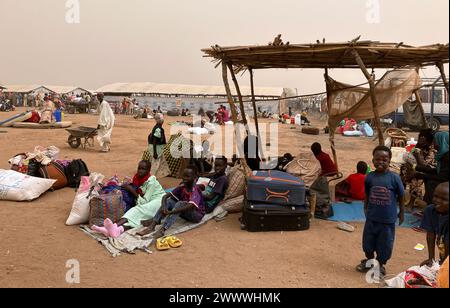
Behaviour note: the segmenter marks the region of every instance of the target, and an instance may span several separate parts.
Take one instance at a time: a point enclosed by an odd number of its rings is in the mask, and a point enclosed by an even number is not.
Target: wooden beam
[[[443,63],[438,61],[437,66],[441,74],[442,79],[444,83],[445,88],[448,95],[449,85],[446,76]]]
[[[253,69],[251,68],[249,68],[250,77],[251,89],[252,103],[254,111],[255,123],[258,139],[260,136],[259,125],[258,120],[256,103],[254,85],[254,80]]]
[[[243,122],[247,127],[247,121],[244,104],[243,101],[242,93],[241,93],[239,85],[234,72],[233,69],[233,67],[231,63],[229,63],[227,64],[231,74],[232,78],[238,97],[240,108]]]
[[[419,105],[419,112],[420,110],[422,121],[425,128],[429,127],[429,124],[426,118],[425,112],[423,107],[423,103],[420,96],[419,91],[418,89],[414,91],[415,96],[417,101]],[[418,68],[417,66],[416,71],[419,75],[419,67]]]
[[[337,169],[339,170],[337,153],[335,145],[335,130],[330,128],[332,127],[331,126],[329,122],[328,124],[329,130],[329,139],[332,152],[333,156],[333,159]],[[329,86],[327,81],[329,76],[328,73],[328,69],[325,69],[326,90],[327,94],[327,113],[329,113],[331,109],[331,90]]]
[[[235,103],[233,98],[228,80],[228,75],[227,66],[225,62],[222,62],[222,75],[225,88],[228,100],[228,102],[230,105],[230,109],[232,114],[232,118],[234,123],[237,123],[237,115]]]
[[[377,129],[379,142],[379,145],[384,145],[384,141],[383,132],[381,126],[380,118],[378,109],[378,105],[376,97],[375,89],[375,85],[373,77],[368,71],[365,65],[357,51],[354,48],[353,52],[352,52],[358,65],[368,81],[370,86],[370,90],[369,88],[371,98],[374,115],[375,124]]]

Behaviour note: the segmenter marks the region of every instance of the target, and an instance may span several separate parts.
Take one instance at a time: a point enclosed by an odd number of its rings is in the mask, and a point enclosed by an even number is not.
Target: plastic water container
[[[62,113],[60,109],[57,109],[54,113],[54,115],[56,122],[62,122]]]

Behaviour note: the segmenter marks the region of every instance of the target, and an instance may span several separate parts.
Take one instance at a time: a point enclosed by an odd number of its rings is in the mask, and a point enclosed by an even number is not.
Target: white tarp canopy
[[[66,94],[74,92],[78,93],[79,92],[87,92],[91,93],[91,91],[85,89],[80,87],[72,86],[62,86],[46,85],[45,87],[58,94]]]
[[[19,93],[25,93],[36,92],[37,90],[41,90],[45,92],[54,92],[44,86],[38,85],[5,85],[5,87],[4,92]]]

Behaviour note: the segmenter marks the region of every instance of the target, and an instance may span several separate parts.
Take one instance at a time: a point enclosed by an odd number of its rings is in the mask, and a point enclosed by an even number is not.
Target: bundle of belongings
[[[228,186],[226,190],[225,195],[223,199],[218,206],[228,213],[237,213],[242,212],[244,204],[245,195],[246,189],[246,180],[247,176],[251,175],[251,170],[247,167],[238,161],[236,165],[230,168],[227,175],[228,181]]]
[[[9,160],[9,164],[11,165],[11,170],[30,176],[40,178],[55,180],[50,189],[57,190],[65,187],[78,188],[82,176],[90,175],[87,165],[81,159],[73,160],[62,160],[58,159],[59,151],[58,147],[52,146],[48,147],[36,146],[33,152],[23,153],[18,154]]]
[[[430,267],[426,265],[422,266],[414,266],[403,272],[391,279],[384,281],[383,286],[390,288],[448,288],[448,282],[449,278],[448,273],[448,258],[441,267],[438,262],[434,262],[432,266]]]
[[[273,170],[271,171],[254,171],[252,176],[248,179],[247,184],[246,199],[244,204],[243,215],[241,219],[242,228],[250,232],[267,231],[296,231],[309,229],[310,212],[308,202],[306,198],[306,188],[304,182],[296,177],[284,172]]]
[[[360,121],[359,123],[353,119],[345,118],[345,119],[341,121],[338,128],[337,127],[337,132],[343,135],[344,136],[360,136],[373,137],[374,133],[373,129],[372,128],[368,123],[364,121]]]

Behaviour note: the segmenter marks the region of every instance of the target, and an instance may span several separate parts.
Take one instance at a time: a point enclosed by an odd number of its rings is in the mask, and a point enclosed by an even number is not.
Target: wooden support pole
[[[414,91],[415,96],[417,101],[419,105],[419,110],[421,114],[422,121],[425,128],[429,127],[428,121],[427,121],[421,98],[419,92],[418,88],[417,90]],[[417,66],[416,71],[419,75],[419,67],[418,68]]]
[[[258,139],[260,136],[259,125],[258,120],[257,111],[255,94],[254,87],[254,79],[253,72],[252,68],[249,68],[250,78],[251,87],[252,103],[254,111],[255,123]]]
[[[335,145],[335,131],[330,124],[331,123],[328,123],[329,131],[329,139],[332,152],[333,156],[333,159],[337,169],[339,170],[338,163],[337,153]],[[331,109],[331,90],[329,86],[327,81],[329,76],[328,74],[328,70],[326,67],[325,72],[326,89],[327,95],[327,113],[329,113]]]
[[[375,88],[375,83],[373,78],[369,72],[368,71],[365,65],[357,51],[354,48],[352,52],[358,65],[368,81],[370,86],[369,90],[371,98],[374,115],[375,124],[377,129],[379,142],[379,145],[384,145],[384,141],[383,132],[381,126],[380,118],[378,109],[378,105],[376,97]]]
[[[423,103],[420,96],[419,90],[415,90],[414,92],[416,99],[416,100],[419,105],[419,110],[421,114],[422,122],[425,128],[428,128],[429,126],[428,120],[427,120],[423,106]]]
[[[437,65],[440,72],[445,88],[448,95],[449,85],[446,76],[443,63],[441,62],[437,63]]]
[[[232,78],[238,97],[242,118],[244,125],[247,126],[247,120],[245,112],[245,109],[242,96],[239,85],[237,80],[231,63],[228,64],[228,65]]]
[[[226,63],[222,61],[222,75],[225,88],[228,100],[229,105],[230,103],[230,108],[232,116],[233,122],[236,123],[237,123],[237,115],[235,103],[233,98],[228,80],[228,74],[227,67]]]
[[[255,94],[254,81],[253,69],[249,67],[250,79],[251,87],[252,105],[254,110],[255,124],[257,134],[258,146],[258,151],[261,155],[260,158],[264,160],[266,158],[265,157],[262,145],[262,141],[259,126],[258,116],[257,111]]]

